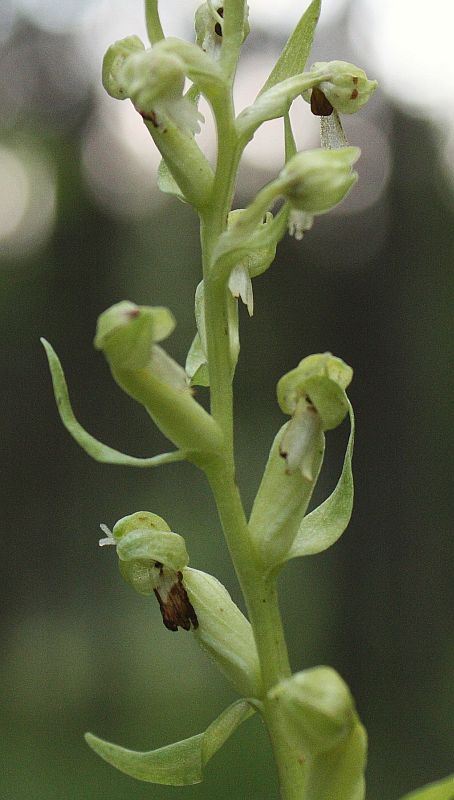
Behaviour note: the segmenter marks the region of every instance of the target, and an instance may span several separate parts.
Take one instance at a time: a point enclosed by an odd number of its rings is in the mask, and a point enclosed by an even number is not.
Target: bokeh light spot
[[[16,147],[0,146],[0,259],[23,258],[32,253],[45,243],[52,231],[56,212],[56,183],[54,167],[47,156],[29,144]]]

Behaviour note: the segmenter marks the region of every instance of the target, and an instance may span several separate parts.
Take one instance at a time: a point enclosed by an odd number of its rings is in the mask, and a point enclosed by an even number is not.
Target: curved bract
[[[85,736],[88,745],[107,762],[124,773],[139,780],[163,785],[178,786],[197,784],[203,780],[203,771],[208,762],[243,721],[253,714],[254,710],[247,702],[239,700],[226,709],[203,733],[153,751],[143,752],[133,751],[103,740],[88,732]]]

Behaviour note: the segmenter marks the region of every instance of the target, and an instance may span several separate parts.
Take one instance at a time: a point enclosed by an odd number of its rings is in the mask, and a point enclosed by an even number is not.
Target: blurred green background
[[[179,325],[167,347],[182,363],[194,333],[193,294],[200,277],[197,222],[189,208],[157,193],[154,174],[157,158],[132,108],[104,97],[99,86],[99,67],[104,49],[114,38],[143,30],[141,3],[6,1],[0,11],[0,288],[3,547],[1,563],[0,733],[2,744],[0,797],[9,800],[128,800],[184,798],[278,798],[267,738],[257,718],[247,721],[210,764],[203,785],[179,790],[137,783],[100,762],[82,741],[85,730],[136,749],[149,749],[201,731],[235,696],[189,635],[164,630],[156,603],[134,594],[118,575],[114,553],[97,548],[100,521],[112,525],[121,516],[143,508],[159,513],[187,540],[192,565],[217,575],[241,604],[206,483],[196,470],[181,463],[150,472],[98,465],[81,452],[59,423],[40,337],[49,338],[62,358],[77,416],[92,433],[113,446],[136,455],[151,455],[169,447],[143,412],[112,383],[104,360],[91,348],[97,314],[120,299],[171,306]],[[312,60],[339,58],[360,62],[384,87],[363,114],[346,122],[350,140],[363,148],[359,186],[338,212],[319,219],[301,244],[286,237],[272,269],[254,282],[256,310],[252,321],[242,312],[242,351],[236,379],[239,473],[245,504],[250,508],[270,444],[282,418],[275,399],[275,382],[306,354],[330,349],[356,368],[351,393],[358,420],[355,460],[356,504],[353,519],[343,539],[327,553],[288,565],[281,579],[282,605],[294,669],[329,663],[349,682],[370,738],[368,799],[393,800],[408,790],[454,770],[454,690],[452,484],[452,320],[454,233],[452,119],[440,99],[438,109],[449,117],[433,125],[434,88],[417,103],[404,103],[384,70],[388,40],[380,40],[381,61],[358,38],[358,13],[370,33],[369,2],[327,3]],[[256,79],[250,100],[266,76],[266,58],[278,53],[291,27],[265,27],[272,4],[250,3],[255,25],[245,56],[244,81]],[[244,163],[236,204],[242,207],[279,166],[283,143],[279,126],[270,126]],[[331,490],[338,476],[347,426],[330,434],[318,500]],[[175,1],[165,11],[171,32],[189,31],[190,9]],[[304,145],[317,146],[316,120],[305,114],[301,137]],[[415,60],[414,69],[427,78],[427,62]]]

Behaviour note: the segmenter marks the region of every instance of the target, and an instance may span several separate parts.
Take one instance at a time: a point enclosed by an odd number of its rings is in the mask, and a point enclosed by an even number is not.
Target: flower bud
[[[346,684],[334,670],[328,667],[321,666],[297,673],[277,684],[268,694],[270,701],[279,706],[281,714],[287,720],[286,731],[291,742],[307,755],[313,756],[332,749],[348,736],[355,722],[356,716],[353,700]]]
[[[257,651],[251,625],[232,600],[224,586],[213,576],[187,567],[183,572],[184,586],[198,619],[198,628],[194,633],[200,645],[216,663],[225,676],[230,680],[241,695],[248,697],[261,695],[261,675]]]
[[[293,208],[312,214],[320,214],[325,213],[342,201],[356,182],[358,177],[357,173],[352,171],[352,166],[359,157],[360,153],[359,147],[345,147],[338,150],[330,150],[318,149],[298,153],[287,162],[279,177],[282,182],[282,193],[288,200]]]
[[[330,114],[329,107],[336,109],[339,113],[350,114],[354,113],[367,103],[378,85],[376,80],[368,80],[365,72],[354,65],[343,61],[333,61],[331,62],[317,62],[312,65],[311,72],[321,72],[326,74],[326,78],[321,80],[314,89],[303,92],[303,97],[310,102],[313,113],[320,114],[326,116]]]
[[[304,766],[304,796],[317,800],[365,800],[365,784],[364,775],[367,751],[367,735],[357,715],[348,687],[335,671],[326,667],[319,667],[301,672],[281,682],[268,693],[267,700],[275,706],[281,719],[281,729],[289,747]]]
[[[103,59],[102,74],[102,79],[103,85],[108,94],[117,99],[126,99],[130,97],[128,83],[123,72],[123,68],[126,60],[133,54],[146,51],[139,37],[134,35],[118,41],[109,47]]]

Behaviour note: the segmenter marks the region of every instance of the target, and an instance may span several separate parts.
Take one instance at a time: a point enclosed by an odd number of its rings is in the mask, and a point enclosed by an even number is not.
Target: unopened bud
[[[353,700],[346,684],[334,670],[328,667],[315,667],[295,674],[289,678],[280,682],[268,694],[269,699],[280,708],[280,712],[287,722],[286,729],[290,740],[304,752],[312,756],[334,748],[348,736],[355,722],[356,716]]]
[[[303,97],[311,103],[311,109],[316,115],[328,116],[334,107],[339,113],[350,114],[354,113],[367,103],[378,85],[377,81],[368,79],[364,71],[352,64],[342,61],[333,61],[331,62],[317,62],[312,65],[311,72],[321,72],[326,74],[326,79],[322,79],[313,89],[303,92]]]
[[[318,149],[300,152],[289,160],[280,174],[279,179],[282,183],[282,193],[288,200],[293,208],[312,214],[321,214],[327,212],[342,201],[356,182],[358,177],[356,172],[352,172],[352,167],[359,157],[360,153],[359,147],[344,147],[338,150],[330,150]]]

